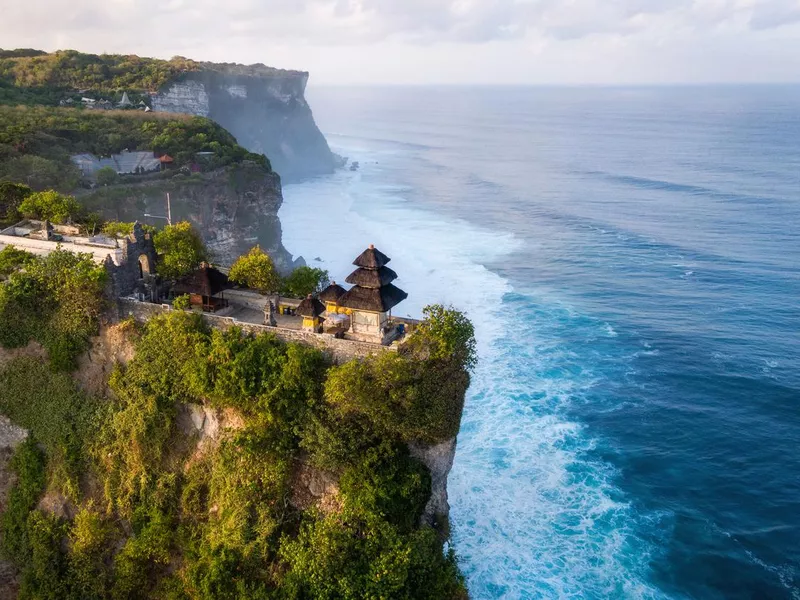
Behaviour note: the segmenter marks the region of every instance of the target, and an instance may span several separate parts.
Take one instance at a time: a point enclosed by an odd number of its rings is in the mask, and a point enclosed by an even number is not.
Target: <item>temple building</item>
[[[214,312],[228,306],[228,302],[224,297],[224,290],[230,288],[227,275],[203,262],[198,269],[179,279],[172,289],[172,294],[176,296],[185,294],[189,296],[191,306],[200,306],[205,311]]]
[[[320,301],[309,294],[300,304],[296,310],[296,314],[303,317],[302,330],[317,333],[321,332],[322,315],[325,311],[325,306]]]
[[[330,315],[338,312],[339,302],[342,296],[346,294],[347,290],[333,281],[328,287],[319,294],[319,300],[325,304],[326,310]]]
[[[391,283],[399,277],[394,271],[386,266],[391,259],[371,245],[352,263],[359,268],[347,277],[346,282],[355,286],[339,298],[338,305],[351,310],[351,319],[350,336],[356,339],[381,343],[389,343],[392,332],[388,328],[389,314],[392,308],[407,298],[408,294]]]

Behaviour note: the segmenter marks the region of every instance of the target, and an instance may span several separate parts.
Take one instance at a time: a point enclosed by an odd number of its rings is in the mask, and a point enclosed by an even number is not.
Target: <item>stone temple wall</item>
[[[111,278],[113,297],[119,297],[129,296],[143,286],[145,281],[149,280],[154,276],[157,257],[155,246],[150,234],[146,234],[138,222],[134,226],[133,233],[121,241],[121,257],[118,265],[108,258],[105,264]]]
[[[298,343],[317,348],[327,355],[335,364],[340,364],[356,358],[361,358],[389,351],[396,351],[396,347],[384,346],[372,343],[338,339],[331,335],[279,328],[242,322],[238,321],[231,317],[224,317],[203,313],[203,318],[210,326],[222,330],[237,326],[248,333],[271,333],[283,341],[289,343]],[[160,305],[122,298],[117,300],[119,319],[132,317],[138,321],[145,322],[155,316],[173,311],[171,306],[166,304]]]

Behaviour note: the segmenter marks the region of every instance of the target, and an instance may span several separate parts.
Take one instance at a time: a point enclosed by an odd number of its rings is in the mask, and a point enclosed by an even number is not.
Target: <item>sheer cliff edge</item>
[[[186,114],[207,117],[217,122],[233,134],[242,146],[253,152],[267,155],[284,182],[331,173],[340,161],[332,152],[315,122],[310,108],[304,96],[309,74],[305,72],[277,69],[262,65],[217,64],[177,57],[167,60],[130,55],[90,54],[68,49],[49,53],[32,49],[0,50],[0,105],[43,105],[106,110],[113,108]]]
[[[331,173],[337,164],[337,158],[331,151],[325,138],[315,123],[311,109],[304,96],[309,74],[305,72],[280,70],[258,65],[200,63],[200,69],[182,74],[162,87],[151,96],[153,109],[157,111],[193,114],[211,118],[232,133],[241,145],[251,151],[268,156],[274,168],[285,182],[293,182],[304,178]]]

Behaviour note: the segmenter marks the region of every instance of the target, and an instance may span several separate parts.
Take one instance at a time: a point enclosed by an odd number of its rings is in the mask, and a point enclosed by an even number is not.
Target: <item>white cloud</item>
[[[797,59],[790,58],[790,50],[800,56],[800,40],[785,46],[800,29],[800,0],[225,0],[69,0],[29,0],[24,3],[0,0],[0,39],[5,47],[72,47],[95,52],[129,52],[161,56],[180,54],[205,59],[275,63],[278,57],[298,57],[298,66],[315,70],[315,65],[331,66],[332,56],[346,62],[336,68],[342,73],[354,63],[367,65],[365,72],[383,69],[392,80],[392,72],[417,73],[412,79],[428,80],[438,57],[463,57],[482,65],[485,57],[501,57],[505,48],[507,62],[547,58],[560,64],[567,56],[575,63],[574,72],[560,71],[566,81],[599,73],[595,67],[587,67],[602,59],[618,61],[619,74],[610,78],[622,80],[650,61],[660,69],[663,62],[678,60],[693,48],[704,49],[698,64],[686,65],[686,73],[706,72],[706,79],[729,64],[711,64],[727,59],[716,50],[738,53],[730,40],[753,45],[752,55],[774,60],[779,47],[785,52],[786,78],[798,78]],[[514,76],[506,64],[486,70],[474,69],[472,78],[492,81],[501,74]],[[400,69],[399,63],[421,54],[429,59]],[[680,65],[672,65],[669,79],[680,79]],[[529,71],[528,65],[514,64],[516,71]],[[523,79],[536,81],[535,68]],[[552,72],[546,64],[537,69],[543,74]]]

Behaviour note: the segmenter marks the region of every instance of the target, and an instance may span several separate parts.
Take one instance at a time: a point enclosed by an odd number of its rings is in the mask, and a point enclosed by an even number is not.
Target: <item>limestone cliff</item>
[[[447,489],[447,481],[454,462],[456,449],[456,437],[434,446],[427,446],[412,444],[409,448],[411,455],[421,461],[429,470],[431,474],[431,495],[426,505],[422,520],[425,524],[432,526],[441,526],[446,523],[449,516],[449,508]]]
[[[151,97],[153,109],[157,111],[184,113],[209,117],[230,131],[241,145],[253,152],[265,154],[285,182],[332,172],[337,162],[323,135],[316,125],[310,108],[304,97],[308,76],[306,72],[277,70],[261,65],[245,65],[202,63],[201,70],[183,73],[178,79],[169,82]]]
[[[188,220],[193,223],[201,233],[216,262],[227,266],[257,243],[273,257],[280,270],[287,271],[292,265],[292,257],[281,244],[281,227],[277,213],[283,201],[280,180],[276,173],[267,171],[256,165],[245,164],[202,174],[182,175],[163,180],[144,180],[139,183],[125,184],[99,189],[80,198],[88,209],[100,212],[105,218],[122,221],[148,221],[144,214],[166,216],[166,194],[170,193],[172,221]],[[164,225],[163,219],[149,219],[151,224]]]

